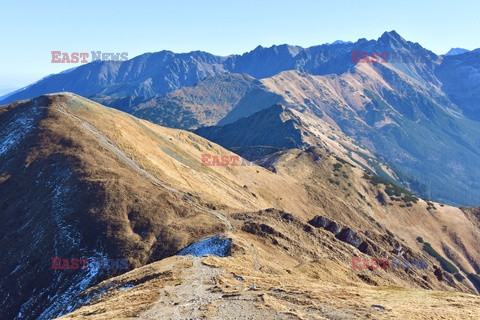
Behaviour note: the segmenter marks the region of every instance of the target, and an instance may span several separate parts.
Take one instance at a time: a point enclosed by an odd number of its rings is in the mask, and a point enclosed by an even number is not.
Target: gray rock
[[[335,235],[339,234],[340,230],[341,230],[340,226],[337,222],[333,221],[325,228],[325,229],[335,234]]]
[[[309,224],[315,227],[319,228],[323,228],[325,229],[329,224],[333,222],[334,221],[329,220],[329,219],[319,215],[318,215],[313,218],[313,219],[309,221]]]
[[[374,250],[370,244],[368,242],[364,241],[358,246],[359,251],[368,255],[373,256],[374,252]]]
[[[318,215],[313,218],[313,219],[309,221],[309,224],[315,227],[320,228],[324,228],[324,229],[333,233],[336,235],[340,232],[341,229],[339,224],[338,223],[327,218],[319,215]]]
[[[361,245],[362,241],[362,240],[352,229],[348,228],[345,228],[341,230],[341,231],[336,237],[340,240],[349,244],[357,248]]]
[[[282,219],[289,222],[293,222],[295,219],[292,214],[288,213],[284,213],[282,216]]]

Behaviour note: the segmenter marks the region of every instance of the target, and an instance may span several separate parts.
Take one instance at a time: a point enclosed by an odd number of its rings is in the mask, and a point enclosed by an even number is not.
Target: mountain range
[[[32,98],[43,94],[65,91],[73,92],[103,104],[164,126],[191,130],[249,158],[277,148],[324,146],[334,147],[353,163],[360,163],[373,172],[407,187],[424,197],[455,205],[480,205],[480,126],[479,85],[480,51],[476,50],[439,56],[415,43],[406,40],[392,30],[376,40],[359,39],[355,42],[338,42],[305,48],[288,45],[273,46],[268,49],[260,46],[245,54],[222,57],[199,51],[179,54],[168,51],[144,54],[124,62],[108,61],[96,61],[59,74],[49,76],[3,99],[0,103]],[[388,53],[387,63],[352,63],[352,51]],[[272,115],[275,105],[283,106],[285,112],[295,116],[287,124],[279,114]],[[249,123],[262,124],[243,130],[246,116]],[[275,121],[265,118],[268,108]],[[275,137],[268,137],[270,132],[277,132]]]

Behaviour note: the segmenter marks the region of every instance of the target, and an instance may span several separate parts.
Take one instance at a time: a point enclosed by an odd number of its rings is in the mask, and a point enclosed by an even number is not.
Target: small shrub
[[[336,156],[336,158],[335,156],[336,160],[344,164],[347,164],[348,162],[341,158]]]
[[[459,273],[457,273],[454,275],[457,280],[458,281],[460,282],[464,280],[465,278],[464,276]]]
[[[386,232],[390,237],[394,237],[394,235],[390,230],[386,229]]]
[[[379,176],[373,176],[366,174],[363,177],[363,178],[370,181],[375,187],[381,184],[385,185],[385,191],[389,196],[393,196],[400,197],[404,194],[403,200],[406,202],[410,202],[417,203],[419,198],[414,195],[408,190],[399,186],[384,178]]]
[[[476,274],[468,274],[468,276],[469,280],[470,280],[477,290],[480,290],[480,275]]]
[[[423,250],[436,259],[444,270],[452,274],[458,273],[458,269],[450,262],[447,260],[436,251],[433,248],[428,242],[424,242]]]
[[[418,198],[410,194],[405,194],[402,199],[405,202],[412,202],[416,203],[418,202]]]
[[[378,193],[376,197],[376,198],[379,202],[380,204],[385,205],[386,205],[386,200],[382,192],[378,192]]]
[[[420,236],[419,236],[415,239],[420,243],[424,243],[424,241],[422,237]]]

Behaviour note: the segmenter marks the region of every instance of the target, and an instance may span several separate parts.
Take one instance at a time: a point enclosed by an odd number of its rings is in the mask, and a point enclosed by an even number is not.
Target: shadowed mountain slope
[[[480,173],[477,165],[480,161],[480,127],[477,122],[462,115],[462,111],[436,86],[419,84],[391,65],[360,65],[347,73],[340,75],[317,76],[293,71],[283,72],[276,76],[261,80],[267,90],[282,97],[282,104],[302,119],[302,132],[313,131],[316,123],[323,123],[325,135],[333,140],[343,135],[353,139],[353,146],[367,150],[377,158],[377,162],[383,163],[395,171],[399,181],[403,182],[426,197],[431,197],[450,203],[478,205]],[[260,105],[239,111],[240,106],[235,108],[221,121],[218,127],[199,129],[195,132],[229,148],[246,146],[245,141],[250,139],[247,133],[237,136],[235,131],[242,130],[246,122],[257,123],[257,117],[264,118],[260,111],[266,107]],[[251,128],[252,136],[272,132],[282,133],[280,126],[275,128],[271,123]],[[303,134],[301,145],[319,145],[315,140],[307,139]],[[231,117],[235,114],[242,114],[249,118]],[[279,145],[263,143],[265,147]],[[258,141],[251,144],[262,144]]]

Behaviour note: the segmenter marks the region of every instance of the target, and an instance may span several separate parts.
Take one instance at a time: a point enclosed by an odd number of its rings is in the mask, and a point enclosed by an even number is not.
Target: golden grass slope
[[[282,213],[273,209],[255,213],[236,214],[231,218],[234,226],[233,232],[227,235],[233,239],[232,256],[224,258],[214,257],[174,256],[134,270],[121,276],[107,280],[88,290],[84,295],[92,299],[89,304],[60,319],[249,319],[475,319],[480,311],[480,296],[460,292],[432,290],[412,281],[403,271],[385,270],[352,270],[349,263],[349,256],[359,255],[353,247],[345,246],[323,230],[306,233],[298,221],[287,221],[280,219]],[[253,235],[242,230],[245,221],[249,220],[266,223],[283,236]],[[419,279],[428,273],[419,272]],[[432,285],[435,280],[429,279]]]
[[[480,238],[477,221],[460,209],[435,203],[435,211],[423,199],[409,207],[401,207],[402,202],[388,200],[384,206],[377,197],[385,193],[383,185],[373,185],[365,179],[363,170],[340,160],[324,149],[290,150],[277,154],[279,163],[273,172],[259,166],[201,166],[201,154],[232,155],[228,150],[186,131],[161,127],[72,94],[63,93],[40,98],[47,106],[47,115],[41,122],[39,144],[29,154],[26,165],[59,152],[79,162],[74,167],[86,181],[101,187],[100,207],[85,208],[92,216],[107,224],[106,235],[119,240],[111,246],[119,246],[122,253],[134,257],[134,265],[139,267],[149,262],[173,254],[183,247],[208,235],[224,233],[233,239],[232,257],[202,259],[187,257],[173,257],[139,268],[91,288],[92,292],[106,291],[66,318],[104,319],[109,318],[161,318],[164,311],[171,319],[195,317],[222,318],[245,316],[286,319],[306,319],[403,318],[410,319],[471,318],[478,313],[478,296],[469,295],[475,290],[468,281],[438,281],[431,270],[409,272],[385,270],[351,270],[351,256],[366,256],[323,229],[308,229],[307,221],[319,214],[336,220],[344,227],[350,227],[360,234],[370,233],[380,248],[379,257],[392,257],[394,247],[399,244],[417,256],[428,257],[415,239],[420,236],[439,252],[453,252],[451,262],[462,265],[462,273],[478,272]],[[261,225],[274,232],[254,232],[247,223]],[[284,212],[290,212],[295,218],[293,223],[281,218]],[[377,304],[382,305],[385,310],[371,308]],[[237,280],[231,273],[242,277],[243,281]],[[159,244],[159,237],[169,240]],[[413,306],[414,301],[425,310]]]
[[[87,122],[96,128],[144,170],[166,185],[183,193],[189,193],[200,200],[221,209],[223,213],[257,210],[272,207],[296,214],[305,219],[310,219],[317,214],[322,214],[360,228],[383,230],[372,224],[372,219],[401,237],[412,247],[418,246],[414,238],[421,236],[437,248],[441,248],[443,243],[462,252],[468,251],[470,256],[478,263],[480,256],[475,249],[480,244],[478,230],[460,209],[436,204],[436,210],[427,210],[426,202],[421,200],[412,207],[402,208],[396,203],[382,207],[376,199],[380,187],[374,187],[362,178],[364,173],[360,168],[345,164],[340,174],[332,171],[333,165],[339,161],[319,149],[308,153],[293,150],[280,156],[276,174],[259,166],[223,166],[206,167],[201,165],[201,154],[208,153],[216,156],[233,154],[219,146],[186,131],[166,128],[138,119],[116,110],[104,107],[74,95],[63,95],[61,104],[68,106],[71,113]],[[463,242],[461,251],[455,235],[459,236]],[[329,179],[338,180],[339,184],[331,183]]]

